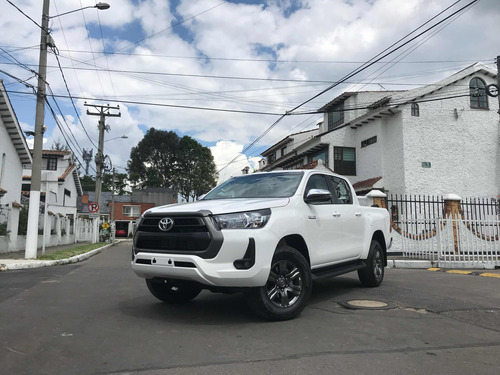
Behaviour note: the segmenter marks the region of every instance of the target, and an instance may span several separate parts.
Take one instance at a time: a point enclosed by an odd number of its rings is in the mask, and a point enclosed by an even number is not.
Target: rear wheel
[[[276,251],[271,264],[271,268],[269,277],[265,285],[259,288],[256,288],[247,294],[247,300],[250,308],[260,316],[266,319],[275,321],[292,319],[300,314],[305,307],[311,293],[312,285],[310,267],[307,261],[302,254],[292,247],[286,246],[280,246]]]
[[[382,247],[378,241],[372,240],[370,248],[368,257],[366,261],[366,266],[364,269],[358,270],[358,276],[362,285],[366,287],[378,287],[382,283],[384,276],[384,256]]]
[[[187,302],[193,299],[200,293],[202,289],[194,286],[176,285],[171,281],[166,279],[146,279],[146,283],[149,290],[153,296],[164,302],[169,303],[182,303]]]

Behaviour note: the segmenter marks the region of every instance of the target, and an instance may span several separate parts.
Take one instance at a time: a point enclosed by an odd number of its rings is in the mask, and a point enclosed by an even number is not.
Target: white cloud
[[[227,2],[219,6],[220,0],[181,0],[173,15],[168,2],[162,0],[126,1],[110,0],[111,8],[101,12],[91,9],[83,11],[90,31],[86,30],[82,11],[52,19],[51,26],[68,85],[73,96],[106,99],[98,103],[116,105],[118,100],[260,112],[283,113],[309,98],[346,74],[449,5],[447,0],[377,0],[371,1],[317,0],[301,1],[302,8],[290,15],[285,12],[295,1],[268,1],[268,5]],[[222,171],[221,180],[237,174],[253,160],[242,154],[243,149],[260,135],[276,120],[277,116],[231,113],[144,105],[120,103],[122,118],[108,118],[111,130],[106,139],[125,134],[130,138],[111,141],[104,147],[116,165],[125,166],[132,147],[142,139],[143,133],[139,125],[189,134],[201,141],[218,143],[212,149],[217,164],[222,165],[240,155],[236,162]],[[497,49],[496,32],[500,11],[496,0],[482,0],[422,45],[400,63],[375,80],[390,89],[390,83],[430,83],[477,60],[492,59],[491,53]],[[3,39],[16,58],[27,64],[37,65],[40,29],[9,4],[3,4],[0,25]],[[304,117],[286,118],[246,154],[255,155],[288,134],[308,126]],[[83,130],[68,100],[59,99],[63,112],[80,148],[95,148]],[[346,89],[372,89],[377,86],[355,85],[351,83],[375,72],[373,68],[308,104],[304,109],[315,110]],[[53,54],[50,54],[47,80],[55,94],[66,95],[66,89]],[[97,143],[97,117],[85,115],[84,99],[75,102],[89,136]],[[297,82],[219,79],[210,76],[320,80],[326,83],[303,85]],[[37,24],[41,22],[41,1],[25,0],[18,4]],[[33,119],[34,105],[30,112],[17,96],[11,97],[17,114],[27,123]],[[73,10],[80,3],[55,0],[51,2],[51,15]],[[24,79],[34,74],[9,63],[0,68]],[[110,54],[104,59],[98,18],[102,24],[107,51],[124,48],[119,54]],[[49,145],[60,136],[58,129],[50,129],[47,136]],[[166,75],[117,72],[104,72],[108,68],[121,71],[162,72]],[[404,61],[444,60],[441,64],[408,64]],[[129,44],[155,32],[159,34],[133,45]],[[280,62],[261,61],[276,56]],[[180,26],[170,29],[172,25],[191,18]],[[53,123],[47,110],[46,123]],[[21,86],[9,86],[18,90],[25,89]],[[19,50],[13,47],[35,47]],[[355,62],[339,64],[339,60]]]
[[[234,176],[242,175],[242,170],[248,166],[251,172],[258,167],[258,158],[252,158],[248,159],[245,155],[241,153],[244,145],[229,141],[221,141],[217,142],[216,146],[210,147],[216,166],[217,171],[221,171],[219,173],[218,183],[221,183]],[[229,164],[233,159],[235,159],[233,163]]]

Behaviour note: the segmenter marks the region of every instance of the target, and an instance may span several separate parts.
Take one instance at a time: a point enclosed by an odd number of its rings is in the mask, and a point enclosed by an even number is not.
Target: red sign
[[[94,213],[98,212],[99,210],[99,204],[96,202],[91,202],[88,204],[88,208],[89,212]]]

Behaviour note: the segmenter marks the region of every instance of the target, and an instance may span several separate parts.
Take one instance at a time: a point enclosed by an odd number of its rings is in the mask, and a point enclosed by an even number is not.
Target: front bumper
[[[132,268],[139,277],[148,278],[163,278],[195,281],[208,286],[227,287],[257,287],[265,285],[269,275],[272,258],[279,239],[269,229],[263,228],[261,229],[233,230],[222,230],[223,241],[220,249],[215,257],[210,259],[203,258],[198,255],[179,253],[163,253],[151,252],[134,248],[133,253]],[[246,259],[252,242],[255,250],[248,269],[241,269],[235,261]]]

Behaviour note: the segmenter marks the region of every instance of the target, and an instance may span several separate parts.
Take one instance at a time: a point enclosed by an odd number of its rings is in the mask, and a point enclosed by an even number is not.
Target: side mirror
[[[318,203],[330,203],[332,200],[332,195],[330,191],[329,190],[321,189],[310,189],[307,193],[305,198],[304,201],[309,204]]]

